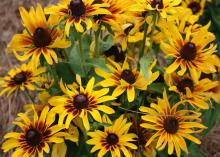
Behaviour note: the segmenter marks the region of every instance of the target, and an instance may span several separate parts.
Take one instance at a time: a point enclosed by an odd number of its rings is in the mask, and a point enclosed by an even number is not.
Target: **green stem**
[[[153,37],[154,33],[157,21],[157,17],[158,15],[155,11],[155,14],[153,14],[153,20],[152,18],[153,24],[150,36],[150,44],[149,51],[149,55],[152,56],[153,51],[152,53],[153,49],[152,51]]]
[[[25,91],[25,92],[28,97],[29,97],[33,104],[34,104],[34,100],[26,88]]]
[[[145,49],[145,46],[147,35],[148,24],[146,23],[145,22],[144,29],[144,36],[142,41],[142,45],[141,52],[139,58],[139,59],[143,57]]]
[[[55,64],[51,65],[49,65],[50,72],[52,75],[54,79],[54,83],[55,82],[57,86],[59,86],[58,83],[59,79],[57,74]]]
[[[65,58],[68,63],[70,63],[69,55],[67,54],[65,50],[63,52],[62,50],[64,57],[65,55]],[[75,74],[74,70],[73,70],[71,65],[69,64],[68,65],[70,69],[72,74],[75,75]]]
[[[98,29],[95,33],[95,56],[98,57],[99,55],[99,38],[101,30],[102,25],[101,22]]]
[[[85,76],[86,74],[85,61],[85,56],[82,45],[82,38],[80,34],[79,37],[79,47],[82,61],[82,66]]]

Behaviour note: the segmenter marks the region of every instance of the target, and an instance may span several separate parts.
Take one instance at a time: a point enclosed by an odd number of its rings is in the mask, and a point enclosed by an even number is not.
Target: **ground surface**
[[[18,11],[19,6],[23,6],[28,9],[30,6],[34,5],[38,2],[45,6],[46,5],[54,2],[57,0],[1,0],[0,5],[0,62],[0,77],[5,75],[9,69],[14,67],[20,63],[10,54],[5,54],[5,48],[7,44],[15,33],[20,33],[22,30],[21,23],[19,15],[19,9]],[[15,129],[11,123],[16,116],[19,111],[22,111],[22,105],[31,101],[23,94],[21,94],[15,99],[13,96],[8,98],[4,97],[0,97],[0,146],[2,142],[4,134]],[[220,157],[220,125],[214,129],[210,135],[203,140],[202,148],[208,155],[208,157]],[[2,153],[0,149],[0,157],[11,157],[11,153],[4,155]]]

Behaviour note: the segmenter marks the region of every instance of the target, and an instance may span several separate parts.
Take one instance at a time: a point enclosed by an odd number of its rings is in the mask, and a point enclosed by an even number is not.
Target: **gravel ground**
[[[33,4],[35,7],[38,2],[44,6],[54,2],[58,0],[1,0],[0,5],[0,62],[0,77],[5,75],[9,69],[14,67],[20,63],[15,59],[13,55],[9,54],[6,54],[4,50],[5,50],[6,46],[11,39],[13,34],[22,32],[21,22],[18,7],[23,6],[26,8],[30,8]],[[0,146],[3,140],[3,136],[5,133],[16,129],[11,123],[16,116],[18,112],[22,111],[22,105],[30,101],[26,96],[22,94],[15,98],[12,96],[8,98],[4,97],[0,97]],[[203,144],[201,146],[206,153],[207,153],[208,157],[220,157],[220,125],[215,127],[210,134],[210,135],[203,140]],[[3,155],[0,149],[0,157],[11,157],[11,151],[7,154]]]

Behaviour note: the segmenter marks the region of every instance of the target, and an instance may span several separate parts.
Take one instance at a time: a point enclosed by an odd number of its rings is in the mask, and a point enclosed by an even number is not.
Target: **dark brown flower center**
[[[179,123],[175,116],[167,116],[164,120],[164,122],[163,126],[166,132],[170,134],[174,134],[178,131],[179,127]]]
[[[213,80],[213,76],[212,73],[208,74],[204,73],[201,73],[200,79],[204,79],[209,78],[207,79]]]
[[[112,133],[108,134],[108,135],[106,139],[106,142],[110,145],[114,145],[118,143],[119,139],[117,135],[113,133]]]
[[[51,43],[52,39],[50,35],[50,34],[47,29],[39,27],[35,30],[33,37],[33,42],[36,47],[45,47],[49,45]]]
[[[198,13],[201,9],[201,7],[199,3],[197,2],[193,2],[189,4],[188,7],[189,8],[192,10],[193,14],[194,14]]]
[[[92,4],[102,4],[103,2],[103,0],[94,0]]]
[[[25,72],[21,72],[17,74],[16,74],[13,79],[16,84],[21,84],[25,82],[26,82],[27,78],[26,73]]]
[[[133,84],[136,80],[135,76],[131,70],[123,70],[123,71],[121,75],[121,79],[122,79],[129,83],[129,84]]]
[[[188,87],[192,92],[193,90],[194,84],[192,80],[187,78],[185,79],[184,79],[179,82],[178,81],[177,87],[178,91],[184,94],[186,94],[186,87]]]
[[[191,42],[188,42],[181,48],[180,53],[181,57],[186,60],[190,61],[194,59],[195,59],[196,55],[196,50],[197,52],[195,44]]]
[[[88,101],[87,96],[86,96],[82,94],[78,94],[80,95],[76,95],[74,98],[74,104],[75,108],[79,109],[80,110],[88,107]]]
[[[26,134],[25,137],[28,144],[33,147],[39,145],[40,144],[42,140],[42,136],[40,132],[38,130],[34,129],[29,129]]]
[[[130,31],[134,28],[134,25],[133,24],[131,25],[124,30],[124,32],[127,36],[128,35]]]
[[[94,21],[98,21],[103,19],[106,15],[104,14],[98,14],[100,15],[96,15],[93,17]]]
[[[145,19],[146,15],[150,12],[149,11],[146,11],[142,12],[142,17],[144,17]]]
[[[82,0],[72,0],[69,5],[69,7],[70,15],[76,17],[74,18],[78,18],[86,13],[86,8]]]
[[[158,7],[158,9],[162,9],[164,7],[163,4],[163,0],[153,0],[151,3],[152,8],[154,8]]]
[[[114,56],[115,57],[114,60],[116,62],[123,62],[125,59],[125,52],[124,52],[120,50],[119,49],[117,46],[112,46],[111,48],[104,52],[105,56],[107,57]]]

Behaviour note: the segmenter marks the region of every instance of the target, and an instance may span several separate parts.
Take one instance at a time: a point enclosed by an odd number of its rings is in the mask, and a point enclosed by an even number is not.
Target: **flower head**
[[[40,74],[44,73],[46,70],[46,68],[45,67],[41,67],[37,68],[37,66],[35,66],[33,62],[30,62],[26,64],[22,64],[21,67],[13,69],[9,71],[7,76],[6,76],[2,79],[2,83],[0,84],[0,88],[2,88],[0,95],[4,94],[4,93],[8,92],[8,96],[15,91],[19,89],[21,89],[23,92],[25,89],[32,90],[36,90],[35,82],[36,83],[38,83],[40,76]]]
[[[61,18],[53,16],[49,16],[48,20],[47,20],[42,8],[40,4],[37,4],[36,12],[33,7],[31,8],[29,12],[22,7],[20,9],[21,19],[22,17],[24,27],[27,29],[21,34],[16,34],[11,41],[8,46],[8,50],[10,51],[14,51],[15,56],[19,59],[19,60],[24,61],[31,57],[32,55],[32,59],[37,65],[39,62],[39,58],[42,53],[48,64],[53,64],[54,62],[58,62],[57,55],[55,51],[53,50],[56,48],[66,48],[70,46],[72,42],[66,41],[66,40],[63,35],[63,31],[57,28],[53,27],[58,24]],[[24,53],[23,55],[18,54],[17,51],[21,52],[25,52]]]
[[[137,149],[137,146],[130,142],[135,141],[136,135],[132,133],[128,133],[128,131],[132,123],[127,123],[127,119],[124,118],[123,115],[116,119],[115,122],[111,125],[113,126],[104,127],[104,131],[97,130],[93,132],[89,132],[88,135],[92,138],[87,141],[87,144],[91,145],[95,145],[94,146],[91,150],[92,153],[98,150],[100,150],[98,154],[98,157],[103,157],[107,152],[111,152],[111,155],[113,156],[120,157],[121,155],[121,151],[120,153],[121,150],[126,157],[130,157],[132,156],[130,150],[128,149]]]
[[[212,97],[212,94],[210,90],[211,90],[218,87],[219,83],[218,81],[212,81],[207,78],[202,79],[198,81],[194,80],[190,77],[186,75],[182,77],[179,76],[175,73],[171,74],[165,74],[165,80],[169,87],[170,87],[169,90],[173,91],[179,94],[182,101],[183,100],[184,100],[191,104],[191,105],[196,106],[202,109],[208,109],[209,107],[208,103],[206,101]]]
[[[178,110],[178,107],[183,103],[181,102],[177,103],[171,107],[169,101],[168,101],[166,92],[164,89],[163,95],[163,99],[158,98],[158,104],[151,103],[151,107],[147,107],[141,106],[140,111],[147,114],[141,117],[144,122],[140,125],[144,128],[147,129],[154,130],[154,134],[148,141],[146,145],[146,146],[150,144],[153,140],[157,141],[156,147],[159,151],[160,150],[164,149],[167,144],[168,146],[168,154],[170,155],[174,153],[174,149],[175,149],[177,156],[180,157],[181,155],[181,150],[182,150],[187,153],[188,153],[187,146],[185,141],[184,138],[185,138],[200,145],[201,141],[190,134],[201,132],[201,131],[206,128],[205,126],[199,123],[201,114],[191,110]]]
[[[127,90],[127,95],[129,103],[130,102],[134,101],[135,95],[135,89],[144,90],[146,90],[148,85],[152,83],[159,75],[159,72],[152,73],[151,71],[156,62],[155,62],[150,66],[149,71],[149,79],[146,78],[141,72],[136,69],[130,69],[130,67],[127,61],[127,59],[126,58],[122,66],[119,64],[111,60],[109,60],[109,63],[111,63],[107,65],[111,73],[104,72],[103,70],[96,68],[95,70],[97,74],[105,79],[105,80],[99,82],[99,84],[104,87],[115,87],[114,91],[113,92],[113,96],[117,97],[118,96],[119,96]]]
[[[93,24],[91,20],[91,17],[95,15],[99,15],[101,14],[103,15],[111,13],[102,7],[106,7],[106,4],[100,4],[94,3],[94,0],[61,0],[58,4],[57,6],[51,6],[47,8],[45,8],[46,13],[57,15],[63,17],[61,18],[65,18],[67,17],[65,28],[66,35],[69,36],[69,34],[70,26],[73,24],[78,32],[84,32],[83,22],[85,25],[86,23],[86,30],[89,30],[92,26]]]
[[[177,9],[181,8],[178,6],[181,2],[181,0],[135,0],[138,2],[132,6],[132,9],[130,10],[142,12],[151,11],[151,10],[159,12],[162,17],[166,19],[169,14],[173,14],[176,13]]]
[[[2,149],[6,152],[13,148],[16,148],[12,156],[16,157],[23,156],[31,157],[37,155],[37,153],[39,157],[43,157],[43,152],[49,153],[50,149],[49,144],[52,143],[62,143],[64,138],[60,135],[66,135],[65,133],[60,131],[65,128],[63,126],[53,125],[53,123],[55,119],[51,117],[48,106],[46,106],[42,111],[39,117],[36,112],[34,112],[34,116],[31,118],[27,117],[25,114],[21,113],[18,114],[20,121],[17,121],[13,123],[20,127],[22,131],[20,132],[12,132],[5,135],[6,140],[2,145]]]
[[[186,33],[185,38],[180,33],[177,27],[172,25],[169,25],[170,29],[167,33],[167,37],[169,37],[169,40],[161,43],[161,47],[162,51],[166,54],[167,57],[172,57],[174,60],[172,64],[167,67],[166,71],[167,73],[171,73],[175,71],[180,67],[178,74],[182,76],[188,69],[193,79],[198,80],[199,73],[201,72],[208,73],[215,72],[216,70],[215,66],[220,64],[218,63],[214,63],[213,64],[212,59],[215,55],[216,46],[210,43],[215,39],[215,36],[211,33],[204,29],[200,29],[200,31],[193,34],[192,34],[190,30]]]
[[[113,109],[105,105],[98,105],[104,102],[113,100],[116,99],[112,96],[106,95],[109,91],[108,88],[104,88],[100,90],[93,90],[94,86],[95,80],[94,78],[91,78],[86,86],[86,88],[84,88],[81,82],[81,79],[79,75],[76,76],[77,81],[79,84],[79,88],[77,89],[73,88],[65,87],[61,79],[60,84],[60,86],[65,95],[61,96],[56,96],[52,97],[49,101],[50,105],[55,106],[52,110],[60,115],[59,120],[59,124],[60,124],[64,123],[64,118],[67,117],[65,123],[65,125],[67,129],[74,118],[79,117],[83,120],[84,127],[88,130],[90,129],[90,124],[88,120],[88,113],[90,113],[95,120],[99,122],[102,122],[101,116],[99,112],[99,110],[104,112],[105,113],[110,114],[115,113]]]

